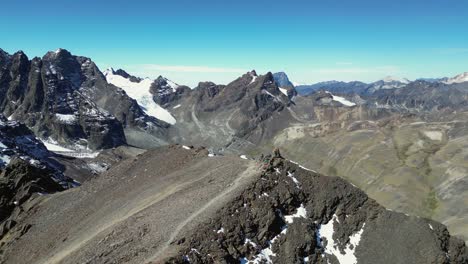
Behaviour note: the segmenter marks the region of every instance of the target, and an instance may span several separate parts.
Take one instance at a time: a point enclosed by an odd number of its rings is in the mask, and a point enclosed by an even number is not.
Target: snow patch
[[[55,141],[49,138],[48,140],[42,140],[42,142],[49,151],[58,152],[73,152],[75,151],[61,146]]]
[[[175,109],[176,109],[180,107],[182,105],[180,104],[177,105],[172,108]]]
[[[224,233],[224,231],[225,231],[223,227],[222,227],[216,231],[217,234]]]
[[[255,82],[258,76],[255,75],[251,73],[248,73],[251,75],[252,79],[249,84],[249,85]]]
[[[248,158],[247,159],[246,155],[241,155],[240,158],[243,159],[247,160]]]
[[[297,165],[302,169],[316,173],[317,173],[316,171],[305,167],[301,165],[297,162],[290,160],[289,160],[290,162]]]
[[[277,96],[273,95],[273,94],[266,90],[262,90],[262,93],[266,94],[274,98],[274,100],[279,101],[277,102],[281,102],[281,99]]]
[[[5,145],[0,141],[0,148],[6,149],[9,148]]]
[[[302,203],[299,208],[298,207],[296,213],[292,215],[288,215],[284,216],[286,222],[290,224],[292,224],[294,222],[294,218],[298,218],[303,217],[301,218],[306,218],[307,212]]]
[[[286,234],[287,230],[286,226],[281,232],[281,233],[277,235],[267,243],[270,245],[268,247],[261,250],[259,254],[257,254],[253,260],[248,260],[245,258],[241,259],[241,261],[247,261],[243,263],[254,264],[265,264],[263,263],[272,264],[273,262],[271,258],[271,257],[276,256],[276,252],[275,254],[272,249],[274,243],[278,240],[281,235]]]
[[[287,175],[287,176],[291,178],[295,184],[298,189],[302,188],[300,186],[300,182],[296,179],[298,178],[295,178],[293,173],[290,173],[288,170]]]
[[[327,91],[327,93],[331,95],[332,96],[332,100],[336,101],[344,105],[345,106],[349,106],[349,107],[357,105],[355,103],[348,100],[343,97],[333,95],[333,94]]]
[[[345,245],[344,254],[341,253],[336,244],[337,242],[333,240],[334,228],[334,222],[340,223],[339,222],[337,217],[335,213],[330,221],[326,224],[321,225],[319,229],[318,234],[321,239],[325,238],[327,241],[327,245],[324,249],[326,254],[333,255],[337,258],[340,264],[357,264],[357,259],[354,253],[355,253],[356,248],[359,244],[363,232],[364,230],[365,222],[360,230],[349,237],[349,244]]]
[[[245,238],[244,245],[248,245],[249,244],[254,247],[258,246],[255,244],[257,243],[255,243],[251,240],[247,238]]]
[[[279,86],[279,90],[286,96],[288,96],[288,92],[287,89],[280,87]]]
[[[11,160],[10,156],[4,155],[0,155],[0,162],[1,160],[0,164],[4,163],[5,165],[5,166],[9,164]]]
[[[77,119],[75,115],[71,114],[55,114],[55,116],[59,122],[63,123],[64,124],[73,124],[75,123]]]
[[[187,150],[190,150],[191,148],[187,146],[183,145],[182,147]]]

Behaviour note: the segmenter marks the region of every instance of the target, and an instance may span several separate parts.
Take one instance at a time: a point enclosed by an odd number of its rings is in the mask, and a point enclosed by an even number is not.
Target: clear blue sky
[[[12,53],[21,49],[31,57],[44,55],[46,51],[64,47],[75,54],[91,57],[102,69],[110,66],[123,68],[134,74],[153,77],[162,74],[180,83],[192,85],[204,80],[226,83],[247,70],[254,69],[261,73],[268,71],[286,71],[292,80],[301,83],[310,83],[331,79],[372,81],[390,75],[409,78],[451,76],[468,70],[468,0],[405,0],[379,1],[375,0],[309,1],[296,0],[282,1],[219,1],[172,0],[168,1],[42,0],[2,1],[0,21],[0,48]]]

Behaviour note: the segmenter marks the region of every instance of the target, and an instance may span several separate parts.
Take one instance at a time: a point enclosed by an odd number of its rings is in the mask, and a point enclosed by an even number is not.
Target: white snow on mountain
[[[75,151],[61,146],[57,142],[50,138],[46,140],[41,140],[44,145],[47,149],[48,150],[54,152],[73,152]]]
[[[465,72],[463,73],[451,78],[449,78],[445,81],[443,81],[443,83],[450,84],[457,83],[468,82],[468,72]]]
[[[156,118],[173,125],[176,123],[176,119],[172,116],[170,112],[154,102],[153,96],[150,92],[150,87],[153,82],[153,80],[146,78],[139,82],[133,82],[119,75],[115,75],[111,69],[110,69],[106,71],[105,70],[104,74],[108,82],[116,86],[121,88],[132,98],[136,100],[145,113]],[[172,89],[176,89],[177,85],[171,82],[171,83],[168,82]]]
[[[249,72],[249,74],[252,78],[251,82],[248,84],[251,84],[255,82],[258,76],[255,74],[251,72]]]
[[[348,100],[343,97],[338,96],[334,95],[331,93],[327,91],[325,92],[329,94],[332,96],[332,100],[336,101],[344,105],[345,106],[349,106],[349,107],[357,105],[355,103]]]
[[[392,76],[387,76],[381,80],[384,82],[398,82],[406,84],[410,83],[410,80],[409,80],[405,78],[400,78]]]
[[[56,118],[62,123],[67,124],[74,124],[76,121],[76,116],[72,114],[55,114]]]
[[[396,89],[404,87],[411,82],[411,81],[405,78],[399,78],[391,76],[386,77],[370,84],[369,85],[369,89],[372,91],[376,91],[382,89]]]
[[[288,94],[287,91],[288,93],[287,89],[280,87],[279,86],[279,90],[286,96],[288,96]]]
[[[176,90],[179,86],[179,85],[166,78],[164,78],[168,85],[168,86],[172,88],[173,92],[176,92]]]
[[[288,215],[284,216],[287,223],[292,224],[294,222],[294,218],[307,218],[307,212],[302,203],[299,208],[298,207],[296,213],[292,215]]]
[[[333,255],[335,256],[340,264],[357,264],[357,259],[355,253],[356,248],[359,244],[363,230],[364,232],[365,222],[361,229],[357,232],[350,236],[349,242],[346,246],[345,244],[344,255],[336,245],[337,241],[335,241],[333,237],[334,229],[334,222],[339,223],[337,216],[333,214],[333,218],[326,224],[321,225],[319,231],[319,235],[320,239],[326,238],[327,244],[324,249],[326,254]]]

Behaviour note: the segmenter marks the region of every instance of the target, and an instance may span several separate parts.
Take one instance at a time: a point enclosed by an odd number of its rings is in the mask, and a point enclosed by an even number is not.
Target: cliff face
[[[162,137],[167,124],[145,114],[136,101],[128,96],[122,89],[108,83],[94,62],[90,58],[75,56],[66,50],[60,49],[54,52],[49,52],[41,58],[28,59],[24,53],[18,52],[13,55],[2,52],[0,60],[0,111],[7,117],[23,122],[34,131],[36,135],[44,139],[50,138],[55,141],[70,148],[76,148],[81,147],[93,149],[112,148],[126,143],[124,128],[131,128],[143,130]]]
[[[62,172],[63,166],[51,158],[53,154],[49,152],[41,142],[37,140],[33,133],[23,124],[13,121],[9,121],[0,115],[0,240],[14,227],[18,225],[24,228],[29,228],[22,225],[21,220],[27,204],[32,197],[53,193],[65,190],[79,185],[79,183],[65,176]]]

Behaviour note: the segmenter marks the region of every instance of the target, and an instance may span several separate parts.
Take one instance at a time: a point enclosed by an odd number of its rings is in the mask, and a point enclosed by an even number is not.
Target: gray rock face
[[[196,143],[218,149],[237,149],[241,145],[249,141],[255,144],[282,128],[287,122],[278,121],[278,119],[286,119],[288,115],[286,108],[294,103],[286,95],[281,92],[271,73],[259,76],[253,71],[243,75],[227,85],[217,85],[211,82],[202,82],[195,88],[178,99],[170,103],[167,107],[178,121],[170,130],[171,141],[190,145]]]
[[[26,126],[15,121],[7,121],[4,117],[0,116],[0,239],[14,226],[20,222],[23,210],[23,206],[33,195],[52,193],[80,185],[78,183],[63,175],[60,164],[50,158],[52,155],[44,146],[41,142],[37,140],[33,134]]]
[[[126,143],[123,128],[136,128],[147,129],[150,123],[154,133],[162,134],[167,125],[154,118],[147,116],[133,99],[127,96],[123,90],[107,83],[104,76],[89,58],[70,55],[68,51],[61,49],[54,52],[49,52],[42,58],[35,58],[31,61],[21,52],[9,55],[2,51],[0,61],[0,111],[7,116],[25,123],[41,138],[51,138],[64,145],[69,145],[72,149],[75,144],[83,145],[92,149],[110,148],[121,145]],[[126,72],[120,70],[115,73],[127,76]],[[134,81],[140,80],[136,76]]]
[[[166,263],[333,263],[466,263],[468,259],[468,252],[464,242],[449,235],[445,226],[430,220],[388,211],[355,187],[339,178],[323,176],[281,158],[267,158],[262,160],[264,170],[259,179],[217,213],[215,217],[172,245],[180,244],[179,256],[166,260]]]
[[[111,70],[113,74],[119,75],[130,80],[131,82],[135,82],[137,83],[141,81],[142,79],[142,78],[131,75],[122,69],[119,69],[115,71],[111,68],[110,70]]]
[[[273,73],[273,76],[275,81],[278,86],[279,87],[280,87],[287,90],[288,97],[291,99],[298,94],[293,84],[289,79],[286,73],[282,72],[276,72],[278,73]]]
[[[190,88],[186,86],[181,86],[177,85],[166,78],[160,76],[151,84],[150,91],[153,96],[153,100],[158,104],[164,106],[171,102],[176,100],[182,96],[186,93],[190,92]]]

